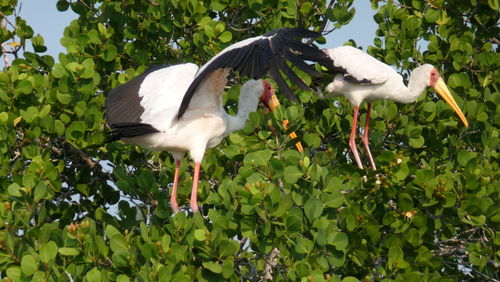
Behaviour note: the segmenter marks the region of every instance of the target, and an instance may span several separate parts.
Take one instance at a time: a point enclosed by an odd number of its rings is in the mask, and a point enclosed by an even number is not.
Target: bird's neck
[[[410,103],[415,102],[418,98],[424,91],[428,84],[425,77],[419,68],[417,68],[411,73],[407,88],[401,90],[403,95],[399,95],[394,99],[398,102],[405,103]]]
[[[234,131],[243,129],[250,113],[256,111],[259,101],[259,94],[263,91],[257,87],[255,83],[250,83],[248,82],[243,85],[239,96],[238,107],[238,112],[236,116],[229,116],[229,122],[227,134],[228,134]]]

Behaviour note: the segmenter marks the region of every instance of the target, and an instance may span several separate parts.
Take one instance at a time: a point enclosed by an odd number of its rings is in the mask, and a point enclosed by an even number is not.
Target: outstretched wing
[[[389,77],[391,75],[397,74],[397,72],[389,66],[379,61],[365,52],[352,46],[342,46],[336,48],[325,50],[333,62],[334,70],[344,74],[344,80],[352,83],[367,84],[377,84],[384,83]]]
[[[141,132],[147,128],[158,131],[170,127],[180,105],[184,94],[193,80],[198,69],[197,65],[190,63],[168,66],[155,66],[148,69],[144,73],[128,82],[111,90],[107,97],[106,104],[106,116],[108,124],[112,127],[119,128],[132,128],[131,125],[140,124]],[[144,124],[151,126],[145,128]]]
[[[312,76],[322,76],[314,68],[303,61],[306,60],[326,64],[331,63],[328,58],[323,52],[316,48],[296,40],[298,38],[314,38],[321,35],[318,33],[304,29],[294,28],[284,28],[269,32],[264,35],[246,39],[227,47],[200,68],[193,81],[187,90],[184,96],[178,112],[177,118],[180,119],[188,107],[192,97],[199,86],[212,72],[218,69],[231,69],[238,72],[242,75],[257,79],[264,77],[268,73],[289,99],[297,100],[283,78],[280,72],[282,72],[295,84],[302,88],[307,90],[308,86],[288,67],[286,61],[291,62],[294,66]]]

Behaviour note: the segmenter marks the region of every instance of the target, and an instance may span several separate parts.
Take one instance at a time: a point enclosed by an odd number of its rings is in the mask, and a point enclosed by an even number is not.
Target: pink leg
[[[178,204],[176,200],[177,191],[178,185],[178,181],[180,169],[180,162],[181,161],[177,160],[175,162],[175,167],[174,182],[170,199],[170,204],[173,211],[175,213],[179,211]]]
[[[196,161],[195,166],[193,181],[193,184],[191,193],[191,197],[190,204],[193,211],[194,212],[198,212],[197,197],[198,186],[200,170],[201,163]]]
[[[364,133],[362,137],[362,140],[364,144],[364,146],[368,154],[369,159],[371,166],[373,170],[376,170],[376,168],[369,146],[369,136],[368,138],[369,132],[369,126],[371,107],[371,103],[368,103],[366,118],[365,126],[364,129]]]
[[[349,145],[353,153],[355,160],[357,164],[360,169],[363,169],[363,166],[360,160],[355,141],[355,138],[357,130],[357,123],[359,108],[359,106],[355,106],[354,111],[352,126],[351,132],[349,140]]]

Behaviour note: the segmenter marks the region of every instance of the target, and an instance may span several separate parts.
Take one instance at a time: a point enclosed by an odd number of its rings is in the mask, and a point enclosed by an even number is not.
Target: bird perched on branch
[[[349,46],[343,46],[323,51],[332,59],[328,68],[337,73],[331,83],[327,85],[326,90],[335,96],[341,95],[347,98],[354,106],[354,112],[352,126],[349,141],[349,145],[359,168],[364,169],[358,153],[355,139],[359,107],[364,100],[368,103],[365,124],[362,139],[372,169],[376,170],[376,166],[371,153],[368,140],[371,103],[376,100],[384,99],[404,103],[410,103],[415,101],[423,94],[426,87],[432,86],[437,92],[450,106],[457,114],[465,126],[468,127],[468,123],[464,115],[449,91],[444,81],[437,70],[431,64],[425,64],[414,69],[407,85],[404,84],[402,76],[391,67],[379,61],[362,50]]]

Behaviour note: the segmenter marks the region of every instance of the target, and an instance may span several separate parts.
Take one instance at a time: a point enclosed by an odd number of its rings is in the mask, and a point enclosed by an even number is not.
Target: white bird
[[[295,98],[281,76],[280,71],[287,75],[291,81],[300,87],[308,89],[307,85],[287,66],[286,60],[310,75],[316,76],[321,75],[303,60],[320,61],[325,57],[323,52],[316,48],[300,42],[296,38],[314,38],[321,34],[303,29],[280,29],[261,36],[250,38],[229,46],[200,68],[191,63],[152,68],[133,80],[115,88],[108,94],[106,103],[107,121],[113,130],[107,141],[122,140],[127,143],[135,144],[155,150],[170,151],[175,161],[175,174],[170,203],[173,210],[178,212],[178,204],[176,200],[180,161],[187,151],[195,163],[190,205],[194,212],[198,211],[197,193],[201,162],[206,149],[216,146],[230,133],[243,128],[249,113],[255,111],[259,102],[259,97],[263,96],[264,102],[271,103],[275,102],[274,91],[266,80],[250,80],[241,87],[237,116],[230,116],[225,112],[222,102],[222,95],[226,86],[229,70],[239,71],[240,75],[248,76],[257,79],[269,74],[289,98]]]
[[[351,46],[343,46],[323,51],[332,59],[328,68],[337,73],[331,83],[327,85],[326,90],[335,96],[343,94],[354,106],[354,112],[352,126],[349,141],[349,145],[359,168],[364,169],[357,150],[355,139],[359,107],[364,100],[368,103],[367,108],[366,120],[362,140],[372,169],[377,170],[370,151],[368,137],[371,106],[372,101],[383,99],[404,103],[410,103],[416,101],[420,95],[424,93],[425,87],[432,86],[437,92],[451,107],[455,111],[466,127],[468,127],[468,122],[447,87],[437,70],[431,64],[425,64],[414,69],[409,78],[408,87],[404,84],[402,76],[389,66],[379,61],[365,52]]]

